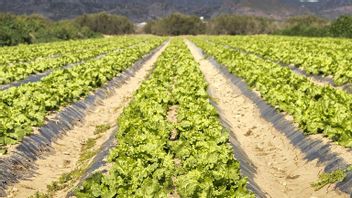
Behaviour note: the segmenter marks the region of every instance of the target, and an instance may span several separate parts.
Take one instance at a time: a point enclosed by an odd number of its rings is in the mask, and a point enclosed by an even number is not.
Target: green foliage
[[[117,134],[118,146],[111,151],[109,157],[112,167],[106,175],[97,173],[83,183],[81,187],[76,190],[76,197],[166,197],[175,192],[181,197],[255,197],[246,188],[246,178],[241,177],[239,171],[239,163],[234,159],[231,147],[228,143],[228,134],[223,129],[220,123],[215,109],[209,102],[206,90],[207,85],[196,63],[187,47],[180,39],[172,40],[170,45],[159,58],[154,71],[150,79],[144,82],[136,93],[133,100],[118,120],[119,130]],[[167,118],[168,110],[172,105],[177,105],[177,123],[170,122]],[[174,129],[179,131],[179,138],[175,140],[170,140],[170,135]]]
[[[102,13],[99,13],[84,15],[77,17],[75,20],[80,26],[89,28],[95,32],[99,32],[100,33],[109,35],[120,34],[127,34],[134,33],[134,26],[132,22],[126,17],[122,16],[109,14],[104,12],[100,12]]]
[[[144,30],[146,33],[160,35],[193,35],[205,33],[205,24],[201,21],[199,17],[195,16],[184,15],[179,13],[174,13],[164,18],[157,20],[148,22]]]
[[[313,187],[316,189],[314,190],[319,190],[325,186],[329,184],[332,184],[343,181],[346,177],[348,173],[352,171],[352,165],[351,165],[344,169],[338,169],[330,173],[323,173],[320,175],[319,176],[319,181],[316,182],[312,184],[312,188]]]
[[[321,18],[315,16],[311,16],[299,16],[290,18],[284,22],[281,28],[274,32],[276,34],[296,36],[301,36],[324,37],[331,36],[334,37],[341,37],[352,38],[352,16],[341,16],[336,19],[331,21]]]
[[[161,19],[148,22],[144,29],[145,32],[150,34],[165,35],[192,35],[208,33],[209,34],[252,34],[271,33],[275,30],[276,26],[273,20],[267,18],[261,17],[249,16],[227,15],[223,15],[215,17],[209,21],[202,21],[199,17],[195,16],[191,16],[185,15],[178,13],[173,14]]]
[[[217,38],[213,37],[212,40],[222,44],[228,45],[237,49],[241,49],[248,52],[257,54],[271,60],[283,63],[288,65],[292,64],[309,74],[329,76],[332,76],[335,84],[338,85],[343,85],[347,83],[352,83],[352,69],[350,66],[352,63],[352,55],[349,50],[352,50],[352,41],[348,39],[320,38],[293,37],[261,35],[255,36],[220,37]]]
[[[15,45],[19,43],[22,43],[30,41],[30,36],[28,32],[23,24],[23,20],[22,20],[14,15],[8,14],[0,14],[0,46],[9,45]]]
[[[347,37],[351,38],[352,36],[352,16],[341,16],[334,21],[333,21],[331,25],[330,30],[333,36],[340,37]]]
[[[47,188],[46,193],[36,192],[37,193],[29,198],[48,198],[55,197],[55,193],[58,191],[72,187],[74,183],[76,183],[78,180],[82,175],[88,168],[90,164],[89,161],[98,153],[99,149],[95,148],[96,144],[96,140],[100,138],[102,136],[98,136],[94,138],[89,138],[82,146],[80,151],[80,155],[77,163],[75,168],[69,172],[63,174],[55,181],[47,185]]]
[[[58,40],[80,39],[85,38],[90,38],[99,36],[99,34],[93,32],[87,28],[81,27],[77,24],[71,21],[54,22],[50,20],[38,15],[24,16],[19,16],[11,14],[0,13],[0,46],[16,45],[20,43],[25,43],[29,44],[41,42],[46,42]]]
[[[270,18],[251,16],[228,15],[222,15],[214,18],[210,20],[208,25],[207,32],[211,34],[227,34],[231,35],[246,34],[264,34],[273,32],[275,28],[274,20],[268,19]]]
[[[321,36],[319,37],[326,36],[330,36],[329,29],[329,21],[315,16],[305,15],[307,16],[298,16],[290,18],[286,21],[283,28],[275,32],[277,34],[296,36],[312,36],[316,37]]]
[[[237,50],[226,47],[224,44],[208,42],[209,37],[195,37],[193,39],[205,52],[214,57],[221,63],[227,67],[231,73],[235,74],[245,80],[250,87],[260,92],[261,97],[274,107],[292,116],[301,129],[307,134],[314,134],[321,133],[342,145],[348,147],[352,147],[352,96],[344,92],[328,86],[320,86],[313,83],[304,76],[298,75],[288,68],[272,62],[264,60],[253,54],[247,54]],[[217,39],[221,40],[221,36]],[[289,54],[291,52],[285,51]]]
[[[81,99],[95,89],[103,85],[126,69],[148,52],[163,42],[163,38],[147,37],[131,37],[127,39],[126,37],[117,37],[110,40],[113,43],[117,42],[122,48],[107,55],[100,59],[92,59],[84,63],[68,69],[62,69],[56,70],[39,82],[35,83],[30,83],[0,92],[0,147],[10,144],[14,144],[21,140],[25,136],[31,134],[34,127],[42,126],[45,122],[45,117],[51,112]],[[131,44],[135,44],[131,48]]]
[[[99,134],[104,133],[112,127],[108,124],[100,124],[102,125],[97,125],[95,130],[94,133],[95,134]]]
[[[284,21],[280,21],[264,17],[253,16],[233,15],[228,14],[214,17],[208,21],[202,21],[196,16],[189,16],[175,13],[164,18],[157,20],[149,21],[144,28],[145,33],[161,35],[190,35],[203,34],[238,35],[265,34],[274,34],[294,36],[325,37],[335,36],[336,37],[352,37],[352,16],[342,16],[335,20],[331,21],[315,16],[307,15],[291,17]]]
[[[45,71],[49,69],[54,69],[59,68],[68,64],[72,64],[91,59],[105,53],[109,53],[118,48],[122,48],[135,44],[132,38],[132,42],[126,42],[127,40],[122,38],[118,39],[114,38],[108,39],[77,40],[68,42],[56,42],[48,44],[24,46],[4,48],[1,50],[0,61],[0,85],[9,83],[17,80],[21,80],[32,74]]]
[[[61,40],[81,39],[86,38],[91,38],[96,37],[99,35],[98,34],[94,32],[87,27],[82,27],[78,25],[80,24],[75,23],[72,21],[59,21],[53,26],[52,33],[54,36],[55,37]]]
[[[50,198],[53,197],[48,194],[39,192],[36,192],[35,194],[29,197],[30,198]]]

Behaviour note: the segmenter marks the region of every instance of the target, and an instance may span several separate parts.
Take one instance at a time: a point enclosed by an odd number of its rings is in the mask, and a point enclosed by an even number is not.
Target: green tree
[[[319,17],[315,16],[306,15],[304,16],[297,16],[290,18],[286,21],[284,23],[282,28],[278,31],[276,33],[285,35],[306,36],[329,36],[329,21]]]
[[[144,29],[145,32],[148,33],[160,35],[192,35],[201,34],[205,33],[205,28],[206,28],[205,24],[199,17],[195,16],[186,15],[179,13],[174,13],[170,15],[158,20],[148,22]]]
[[[43,17],[39,15],[21,16],[10,14],[4,14],[0,14],[0,46],[9,45],[16,45],[20,43],[25,43],[29,44],[33,43],[54,41],[59,40],[78,39],[96,37],[100,35],[92,31],[86,27],[82,27],[78,24],[71,20],[55,22]]]
[[[22,22],[15,15],[9,14],[0,14],[0,45],[16,45],[20,43],[23,43],[29,40],[28,37],[29,37]]]
[[[352,37],[352,16],[341,16],[334,21],[333,21],[330,28],[330,32],[331,32],[333,36],[340,37]]]
[[[79,25],[83,27],[87,27],[96,32],[97,32],[110,35],[117,34],[127,34],[134,33],[134,26],[132,22],[126,17],[117,15],[113,15],[103,12],[100,13],[90,14],[77,17],[75,20]]]
[[[255,34],[272,33],[275,28],[275,24],[274,26],[273,20],[263,17],[250,16],[230,15],[222,15],[212,18],[208,24],[207,32],[210,34],[227,34],[231,35],[244,34]]]

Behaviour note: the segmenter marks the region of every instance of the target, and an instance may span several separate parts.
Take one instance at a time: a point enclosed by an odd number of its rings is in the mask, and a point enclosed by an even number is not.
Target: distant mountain
[[[295,15],[308,14],[313,14],[329,18],[334,18],[343,14],[352,14],[352,0],[0,0],[0,12],[10,12],[20,14],[25,14],[38,13],[53,19],[57,19],[72,18],[78,15],[95,12],[106,11],[111,13],[125,15],[135,21],[143,21],[164,16],[176,11],[188,14],[193,14],[209,18],[224,13],[231,13],[249,15],[267,16],[280,19]]]

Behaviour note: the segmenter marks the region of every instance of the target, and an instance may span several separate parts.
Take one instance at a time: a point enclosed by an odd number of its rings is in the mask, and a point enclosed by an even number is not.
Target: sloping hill
[[[288,16],[304,14],[315,14],[331,18],[338,16],[342,14],[351,13],[352,9],[352,0],[142,0],[59,0],[0,0],[0,12],[11,12],[19,14],[24,14],[39,13],[50,18],[55,19],[71,18],[84,13],[89,13],[102,11],[106,11],[112,13],[125,15],[136,21],[142,21],[167,15],[173,12],[177,11],[189,14],[195,14],[200,16],[209,17],[225,13],[231,13],[251,15],[269,16],[276,18],[284,18]]]

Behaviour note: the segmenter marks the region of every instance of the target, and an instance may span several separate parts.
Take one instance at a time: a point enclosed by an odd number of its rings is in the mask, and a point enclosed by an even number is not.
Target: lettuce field
[[[121,36],[0,48],[0,195],[10,197],[278,197],[350,197],[352,193],[352,41],[348,39],[291,37],[262,35],[248,36],[198,36],[164,37],[143,35],[139,36]]]

